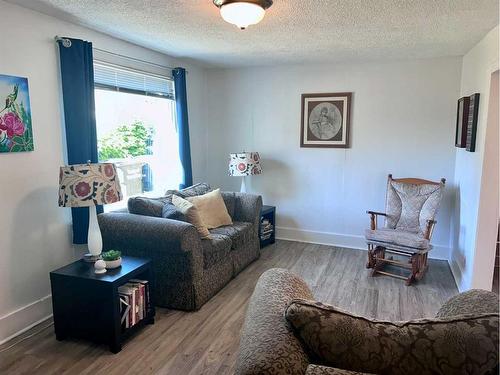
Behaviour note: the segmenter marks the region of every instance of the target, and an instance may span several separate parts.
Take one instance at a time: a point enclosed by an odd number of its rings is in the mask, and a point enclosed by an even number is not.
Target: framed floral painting
[[[333,148],[349,148],[350,112],[352,92],[345,92],[343,93],[330,93],[302,94],[301,136],[300,147],[306,147]]]
[[[30,102],[28,84],[28,79],[23,77],[19,77],[0,74],[0,153],[23,152],[34,150]]]

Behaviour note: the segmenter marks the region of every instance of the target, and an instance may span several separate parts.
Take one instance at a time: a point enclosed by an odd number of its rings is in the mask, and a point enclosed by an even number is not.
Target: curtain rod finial
[[[62,45],[67,48],[71,47],[72,43],[70,39],[66,38],[59,37],[57,34],[54,38],[56,42],[61,41]]]

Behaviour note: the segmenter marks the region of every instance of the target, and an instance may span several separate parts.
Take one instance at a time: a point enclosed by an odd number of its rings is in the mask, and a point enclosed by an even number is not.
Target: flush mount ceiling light
[[[249,25],[257,24],[264,18],[265,10],[273,4],[273,0],[213,0],[213,3],[220,9],[220,13],[223,19],[227,22],[235,25],[244,31]]]

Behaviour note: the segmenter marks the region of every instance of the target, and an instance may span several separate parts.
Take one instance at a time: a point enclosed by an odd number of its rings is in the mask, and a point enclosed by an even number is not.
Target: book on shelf
[[[129,282],[140,286],[141,290],[141,298],[142,302],[141,307],[141,316],[146,317],[151,308],[150,296],[149,287],[149,281],[147,280],[131,279]]]
[[[120,297],[120,308],[122,327],[125,328],[130,328],[146,317],[151,307],[149,288],[149,284],[147,280],[131,279],[126,284],[122,285],[117,289]]]

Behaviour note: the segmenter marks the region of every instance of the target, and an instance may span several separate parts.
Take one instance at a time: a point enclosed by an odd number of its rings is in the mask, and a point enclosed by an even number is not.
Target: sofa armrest
[[[202,287],[203,267],[202,241],[197,231],[193,225],[183,222],[163,218],[138,215],[127,213],[105,213],[98,216],[103,239],[103,249],[118,249],[126,256],[142,257],[151,259],[153,267],[153,288],[155,305],[184,310],[195,310],[201,306],[200,291]]]
[[[249,222],[254,224],[254,228],[257,234],[260,222],[260,215],[262,207],[262,197],[258,195],[237,192],[235,195],[235,203],[234,220],[236,221]]]
[[[304,374],[309,363],[309,358],[305,352],[299,340],[294,334],[284,316],[285,309],[289,302],[296,298],[313,299],[313,295],[304,281],[287,270],[275,268],[269,270],[262,274],[258,281],[248,306],[245,320],[241,335],[240,348],[236,369],[236,375],[273,374]]]
[[[98,216],[99,224],[101,229],[104,249],[118,249],[123,255],[147,258],[151,259],[153,267],[153,288],[155,305],[184,310],[194,310],[200,307],[200,300],[199,291],[202,285],[203,265],[203,259],[201,239],[194,226],[188,223],[163,218],[125,213],[105,213]]]
[[[473,289],[459,294],[451,298],[441,306],[435,318],[447,318],[460,315],[475,314],[499,313],[499,298],[496,293],[484,290],[477,289]]]
[[[201,240],[198,233],[193,225],[185,222],[155,217],[125,213],[116,213],[112,212],[98,215],[99,225],[102,233],[104,249],[115,248],[119,250],[123,248],[130,249],[134,249],[135,251],[180,253],[193,251],[197,248],[201,248]]]

